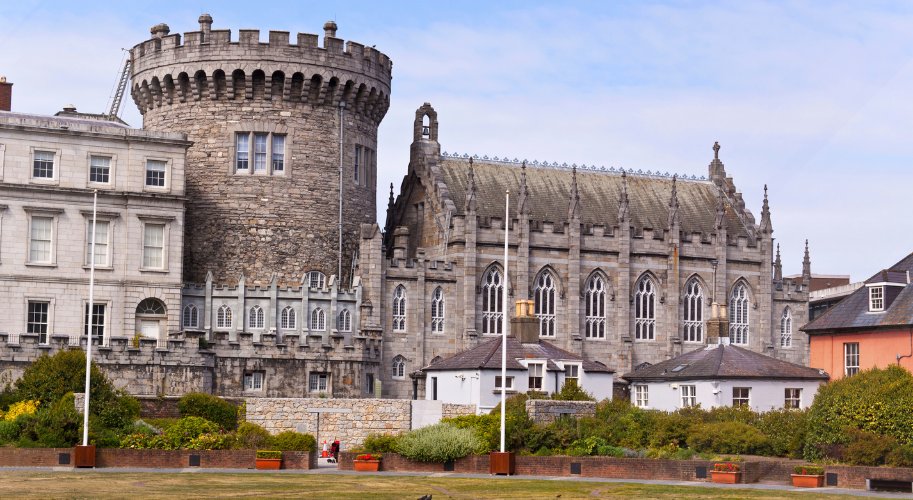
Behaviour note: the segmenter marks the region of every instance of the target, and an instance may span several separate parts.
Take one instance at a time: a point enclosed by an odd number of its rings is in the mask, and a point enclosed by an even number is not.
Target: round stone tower
[[[160,23],[151,29],[152,38],[131,48],[133,98],[143,116],[144,129],[185,132],[193,143],[187,154],[186,175],[187,206],[184,245],[184,281],[202,282],[210,270],[216,282],[234,284],[243,273],[248,284],[266,284],[275,273],[280,284],[300,283],[305,272],[317,270],[328,276],[337,274],[340,219],[342,223],[342,278],[346,283],[356,245],[358,224],[375,222],[377,129],[389,106],[392,61],[374,48],[336,38],[336,23],[326,22],[322,48],[318,43],[318,35],[298,33],[296,43],[290,43],[288,31],[270,31],[267,44],[260,41],[259,30],[240,30],[238,39],[232,41],[230,30],[212,30],[212,18],[206,13],[199,18],[200,31],[169,35],[169,26]]]

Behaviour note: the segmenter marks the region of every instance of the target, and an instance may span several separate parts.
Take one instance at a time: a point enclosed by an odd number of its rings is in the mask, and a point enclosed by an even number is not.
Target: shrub
[[[869,432],[854,430],[848,430],[851,440],[845,448],[843,455],[843,460],[853,465],[877,466],[884,464],[888,455],[893,449],[897,447],[897,443],[895,439],[889,436],[884,436]]]
[[[235,434],[235,447],[241,449],[259,449],[267,446],[272,436],[265,429],[258,425],[247,422],[238,425],[238,429]]]
[[[220,432],[219,432],[201,434],[187,442],[183,448],[197,450],[218,450],[231,448],[233,442],[232,435]]]
[[[272,448],[284,451],[311,451],[316,450],[316,440],[313,435],[289,431],[284,431],[272,437],[269,441]]]
[[[182,418],[163,432],[162,437],[165,449],[181,449],[186,448],[191,441],[203,434],[210,433],[218,433],[220,429],[218,425],[203,418],[191,416]]]
[[[370,434],[365,439],[362,446],[364,450],[369,453],[390,453],[395,451],[397,437],[392,435],[384,434]]]
[[[3,444],[16,441],[18,439],[20,430],[19,425],[14,421],[10,421],[0,420],[0,444]]]
[[[469,429],[459,429],[451,424],[441,423],[408,432],[399,437],[397,444],[397,452],[409,459],[424,462],[448,462],[485,449],[486,445]]]
[[[278,450],[256,450],[256,458],[261,459],[282,459],[282,451]]]
[[[799,475],[824,475],[824,467],[815,465],[798,465],[793,468],[793,473]]]
[[[857,429],[893,438],[902,444],[913,444],[913,412],[908,411],[913,405],[913,374],[896,364],[883,369],[874,368],[862,371],[855,375],[823,385],[818,391],[808,416],[808,426],[803,454],[808,461],[835,455],[837,447],[831,445],[847,444],[848,440],[846,429]]]
[[[83,417],[75,408],[74,397],[72,392],[63,397],[53,405],[35,414],[34,440],[44,447],[57,448],[71,447],[80,440]]]
[[[135,433],[124,436],[119,443],[120,448],[137,449],[166,449],[165,439],[159,435],[151,435],[144,433]]]
[[[567,454],[573,456],[582,456],[597,455],[600,447],[608,447],[608,444],[605,439],[599,437],[592,436],[576,440],[568,447]]]
[[[34,400],[50,402],[57,402],[67,393],[85,392],[85,370],[86,360],[84,352],[80,350],[64,350],[58,352],[53,356],[42,355],[25,369],[22,376],[15,384],[16,398],[20,400]],[[91,401],[97,404],[108,401],[117,397],[116,391],[110,381],[100,369],[93,363],[91,367]]]
[[[899,445],[889,452],[886,457],[886,464],[895,467],[913,467],[913,445]]]
[[[90,400],[90,407],[94,407],[89,412],[98,415],[98,420],[101,427],[118,431],[130,428],[139,417],[140,411],[140,404],[137,399],[121,391],[116,391],[115,397],[105,401],[100,401],[97,404]]]
[[[690,448],[699,451],[733,454],[763,454],[769,451],[770,447],[768,439],[758,430],[750,425],[734,421],[694,425],[689,429],[687,443]]]
[[[576,383],[576,380],[570,379],[571,380],[566,380],[560,391],[557,392],[552,395],[551,399],[555,400],[574,401],[595,401],[595,398]]]
[[[11,404],[4,416],[4,421],[14,421],[21,415],[32,415],[36,413],[40,404],[39,400],[24,400]]]
[[[767,412],[760,414],[755,426],[767,437],[771,448],[771,453],[775,456],[798,458],[802,455],[807,429],[808,410],[781,409]]]
[[[225,430],[232,431],[236,429],[238,420],[238,409],[230,403],[218,397],[212,395],[201,393],[189,393],[181,398],[178,403],[178,408],[182,417],[187,417],[191,416],[204,418],[219,425]]]

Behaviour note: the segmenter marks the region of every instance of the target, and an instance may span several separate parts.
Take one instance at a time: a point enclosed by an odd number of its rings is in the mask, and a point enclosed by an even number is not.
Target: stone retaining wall
[[[545,424],[553,422],[563,416],[570,416],[576,418],[586,416],[595,416],[596,402],[588,401],[571,401],[549,400],[539,400],[531,399],[526,401],[526,411],[532,421],[541,424]]]
[[[467,415],[475,415],[477,409],[476,405],[468,404],[460,404],[442,403],[442,418],[449,418]]]

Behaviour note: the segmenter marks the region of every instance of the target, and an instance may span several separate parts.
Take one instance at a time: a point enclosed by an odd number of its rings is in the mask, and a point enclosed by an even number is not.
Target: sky
[[[13,83],[13,111],[52,114],[68,103],[87,113],[106,110],[125,55],[123,51],[148,38],[150,26],[165,21],[173,33],[197,30],[200,13],[212,14],[215,30],[259,28],[264,42],[270,29],[321,34],[324,21],[337,21],[337,37],[375,46],[394,60],[391,105],[378,131],[378,219],[382,224],[389,183],[398,188],[406,172],[415,109],[429,101],[439,114],[441,149],[451,152],[706,175],[714,141],[721,142],[720,156],[751,211],[759,218],[764,185],[768,184],[775,239],[781,246],[785,274],[800,273],[804,241],[809,240],[813,273],[850,275],[853,281],[863,280],[913,251],[913,167],[913,2],[724,2],[578,1],[344,2],[275,1],[262,3],[160,0],[156,2],[28,1],[0,4],[0,73]],[[127,96],[121,117],[134,126],[141,126],[141,117]]]

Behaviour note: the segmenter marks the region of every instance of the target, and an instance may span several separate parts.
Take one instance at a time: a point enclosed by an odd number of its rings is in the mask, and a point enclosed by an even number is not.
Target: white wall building
[[[766,411],[783,408],[806,408],[811,405],[819,386],[827,381],[829,377],[824,371],[795,364],[769,357],[737,346],[722,344],[707,346],[654,365],[643,366],[623,376],[630,384],[631,404],[642,408],[669,411],[698,405],[706,409],[722,406],[736,406],[745,405],[756,411]]]

